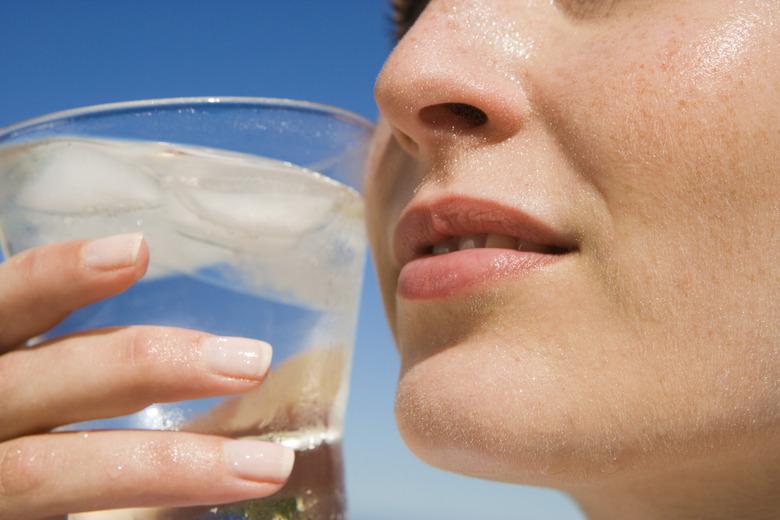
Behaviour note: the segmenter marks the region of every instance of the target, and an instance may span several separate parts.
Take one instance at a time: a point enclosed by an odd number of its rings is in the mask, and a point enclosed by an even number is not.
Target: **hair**
[[[392,14],[393,30],[396,42],[400,40],[410,28],[428,4],[430,0],[392,0]]]

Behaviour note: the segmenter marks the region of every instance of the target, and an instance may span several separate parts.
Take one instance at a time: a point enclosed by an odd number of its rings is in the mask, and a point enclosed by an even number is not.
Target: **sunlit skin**
[[[394,49],[376,81],[376,96],[382,115],[372,152],[366,186],[369,232],[386,309],[402,361],[396,404],[397,421],[406,443],[423,460],[445,469],[494,480],[555,487],[571,493],[590,518],[776,518],[780,513],[780,261],[780,4],[774,1],[692,0],[545,1],[541,0],[432,0]],[[474,197],[520,210],[575,240],[575,247],[555,262],[502,280],[489,280],[445,296],[410,298],[396,292],[402,265],[393,254],[393,234],[403,212],[413,205],[459,196]],[[481,122],[447,109],[446,103],[471,104],[487,117]]]

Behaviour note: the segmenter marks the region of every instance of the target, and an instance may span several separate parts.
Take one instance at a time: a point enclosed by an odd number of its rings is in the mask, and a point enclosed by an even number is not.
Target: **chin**
[[[606,413],[602,403],[580,387],[569,374],[561,373],[538,354],[498,347],[492,343],[455,345],[403,367],[397,390],[395,411],[400,432],[407,446],[424,462],[442,469],[484,479],[523,484],[564,488],[621,477],[641,465],[640,439],[628,442],[628,432]]]

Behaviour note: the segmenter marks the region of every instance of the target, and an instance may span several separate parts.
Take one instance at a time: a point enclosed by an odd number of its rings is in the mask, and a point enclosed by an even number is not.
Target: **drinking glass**
[[[343,518],[346,510],[340,443],[365,253],[360,179],[372,127],[366,120],[340,109],[299,101],[252,98],[184,98],[117,103],[61,112],[0,129],[0,247],[5,257],[47,243],[141,231],[150,246],[150,263],[147,275],[127,292],[79,310],[31,344],[88,329],[146,324],[190,328],[226,336],[243,336],[268,341],[274,348],[274,361],[264,384],[246,394],[152,405],[131,415],[64,426],[65,430],[112,429],[148,429],[181,430],[274,441],[297,450],[295,467],[287,485],[273,497],[243,503],[184,509],[129,510],[73,514],[70,518],[250,518],[254,519]],[[84,360],[84,370],[91,370],[89,358]]]

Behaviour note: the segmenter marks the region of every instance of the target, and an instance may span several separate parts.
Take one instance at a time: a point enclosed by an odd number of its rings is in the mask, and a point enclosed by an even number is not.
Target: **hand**
[[[238,338],[221,338],[190,330],[160,327],[126,327],[91,331],[64,337],[30,348],[22,346],[25,341],[48,330],[75,309],[124,291],[144,275],[150,253],[140,234],[128,234],[92,241],[74,241],[31,249],[0,263],[0,519],[39,518],[72,512],[130,507],[179,506],[225,503],[270,495],[280,489],[291,472],[294,452],[277,444],[182,432],[134,431],[111,431],[46,433],[51,429],[64,424],[128,414],[154,403],[244,392],[260,385],[270,365],[271,347],[262,342]]]

